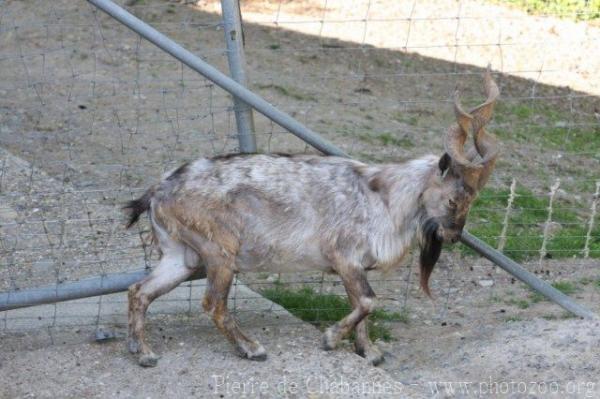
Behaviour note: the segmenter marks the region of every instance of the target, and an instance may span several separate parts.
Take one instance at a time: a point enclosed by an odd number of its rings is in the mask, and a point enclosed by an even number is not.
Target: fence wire
[[[467,229],[548,280],[575,279],[587,301],[598,295],[584,287],[597,276],[600,253],[600,144],[599,27],[541,16],[536,18],[501,6],[470,2],[304,1],[244,1],[242,9],[249,87],[359,159],[368,162],[399,162],[428,152],[442,153],[444,131],[453,120],[450,95],[458,84],[465,103],[474,104],[482,99],[481,68],[491,61],[503,93],[490,129],[503,141],[503,151],[495,173],[472,210]],[[159,179],[160,175],[187,160],[237,151],[237,135],[231,98],[215,86],[83,1],[1,2],[0,19],[0,291],[11,291],[62,283],[93,276],[151,268],[158,258],[149,241],[147,223],[126,231],[120,206]],[[373,274],[370,279],[385,308],[406,311],[396,322],[481,324],[487,320],[465,310],[482,298],[501,314],[523,312],[536,301],[513,280],[459,246],[447,250],[431,282],[438,301],[432,306],[418,289],[415,258],[390,275]],[[125,7],[223,71],[228,69],[218,1],[181,2],[128,0]],[[60,326],[120,327],[125,323],[126,296],[112,295],[3,313],[0,330],[49,329]],[[244,287],[259,291],[275,287],[293,290],[308,286],[318,293],[344,296],[337,278],[316,273],[298,274],[253,274],[240,276],[232,292],[232,305],[239,315],[282,311]],[[256,115],[257,146],[264,152],[311,152],[306,145],[264,117]],[[153,313],[199,312],[204,282],[198,281],[183,285],[151,307]]]

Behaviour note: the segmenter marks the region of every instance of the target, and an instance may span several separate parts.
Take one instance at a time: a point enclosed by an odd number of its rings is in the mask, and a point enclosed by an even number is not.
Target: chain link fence
[[[530,15],[500,6],[474,2],[298,1],[243,1],[242,6],[248,86],[356,158],[368,162],[400,162],[428,152],[442,153],[443,133],[453,120],[450,95],[458,84],[465,102],[473,105],[482,98],[481,69],[491,61],[503,94],[490,130],[502,140],[503,151],[495,173],[472,210],[467,229],[551,282],[568,279],[585,301],[595,301],[598,293],[585,287],[595,283],[600,255],[600,145],[599,26]],[[68,282],[88,277],[149,269],[158,258],[149,241],[147,223],[126,231],[120,207],[159,179],[161,174],[190,159],[238,151],[238,135],[231,98],[224,91],[83,1],[0,2],[0,233],[0,291],[13,291]],[[459,245],[446,251],[431,281],[437,304],[422,300],[414,259],[390,275],[373,274],[371,280],[384,308],[400,314],[390,318],[400,324],[471,324],[475,330],[490,320],[465,310],[484,300],[501,317],[518,317],[537,302],[534,296],[466,248]],[[219,1],[181,2],[129,0],[123,6],[220,70],[228,70]],[[95,330],[124,325],[127,299],[119,294],[1,313],[0,331],[6,332],[36,329],[49,332],[60,326],[92,326]],[[282,311],[253,292],[275,287],[295,291],[308,286],[320,294],[344,295],[337,278],[316,273],[279,275],[257,274],[240,276],[232,292],[237,315]],[[313,152],[307,145],[262,115],[254,114],[257,146],[261,152]],[[199,313],[203,281],[187,282],[151,307],[151,313]]]

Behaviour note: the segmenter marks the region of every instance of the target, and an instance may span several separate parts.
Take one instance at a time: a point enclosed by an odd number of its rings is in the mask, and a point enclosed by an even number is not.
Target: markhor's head
[[[445,152],[438,162],[439,170],[421,197],[426,216],[422,224],[420,237],[421,255],[421,286],[429,296],[428,280],[432,270],[439,257],[443,243],[455,243],[461,236],[471,204],[487,181],[494,168],[498,152],[497,140],[485,131],[485,127],[491,118],[494,105],[499,94],[499,90],[488,69],[485,75],[485,90],[487,97],[486,101],[468,112],[464,111],[460,104],[457,91],[454,97],[454,107],[456,122],[448,130],[445,143]],[[470,134],[473,138],[473,147],[465,151],[465,145]]]

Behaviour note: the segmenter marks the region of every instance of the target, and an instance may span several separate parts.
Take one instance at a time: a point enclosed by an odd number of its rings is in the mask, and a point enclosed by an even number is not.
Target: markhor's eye
[[[451,199],[449,199],[448,202],[450,208],[455,209],[457,208],[457,206],[456,202],[455,202]]]

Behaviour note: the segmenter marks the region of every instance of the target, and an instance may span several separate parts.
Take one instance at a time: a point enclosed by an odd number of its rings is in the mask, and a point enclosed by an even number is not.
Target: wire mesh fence
[[[530,16],[501,6],[470,2],[298,1],[243,1],[244,37],[249,87],[359,159],[368,162],[398,162],[429,152],[442,153],[443,134],[453,120],[450,95],[458,84],[465,102],[474,104],[481,99],[481,68],[491,61],[503,94],[490,130],[497,134],[505,147],[495,173],[472,210],[467,229],[546,279],[577,278],[577,284],[593,280],[600,256],[600,101],[598,44],[600,28],[552,18]],[[0,107],[2,111],[0,173],[0,291],[12,291],[61,283],[93,276],[151,268],[158,258],[149,241],[147,223],[135,230],[125,230],[120,205],[141,193],[163,173],[190,159],[237,151],[237,134],[231,98],[211,83],[83,1],[3,2],[0,11]],[[389,318],[399,322],[484,324],[487,319],[464,310],[483,298],[498,312],[523,310],[536,302],[510,276],[498,272],[488,263],[459,246],[447,250],[431,283],[438,300],[432,306],[419,290],[414,258],[389,276],[375,273],[370,278],[386,310],[406,312]],[[228,68],[218,1],[174,2],[155,0],[125,2],[129,10],[224,72]],[[126,296],[119,294],[3,313],[1,328],[7,331],[66,325],[99,327],[124,325]],[[254,274],[240,276],[232,293],[232,305],[242,319],[245,313],[283,311],[245,287],[260,291],[277,287],[298,293],[301,287],[312,287],[312,292],[343,297],[343,288],[335,277],[316,273],[299,274]],[[311,152],[308,146],[260,114],[255,116],[257,147],[264,152]],[[150,308],[155,313],[199,312],[203,281],[186,283]],[[318,321],[328,313],[318,303],[313,310]],[[579,294],[594,300],[597,291],[582,289]],[[518,292],[506,300],[507,291]]]

